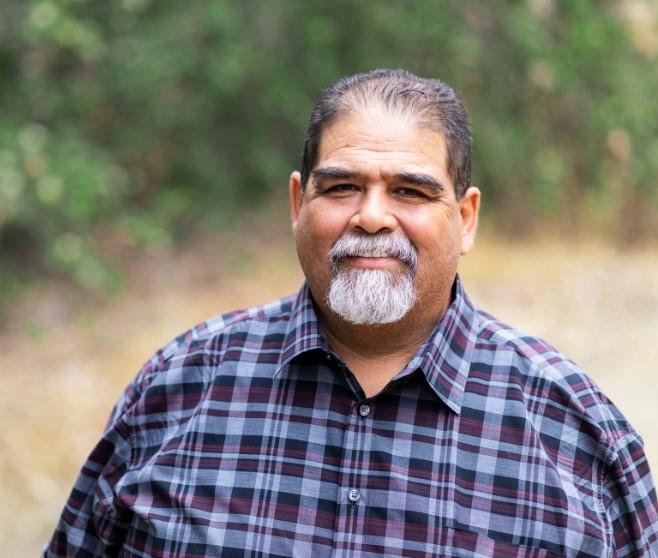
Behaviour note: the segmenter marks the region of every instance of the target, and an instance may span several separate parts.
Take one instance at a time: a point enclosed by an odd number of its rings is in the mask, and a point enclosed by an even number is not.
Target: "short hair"
[[[422,78],[402,69],[377,69],[367,73],[357,74],[342,78],[324,90],[321,98],[311,111],[306,134],[302,158],[301,175],[302,188],[305,188],[313,168],[317,161],[318,151],[323,131],[340,117],[350,112],[377,103],[384,109],[417,118],[419,126],[426,127],[442,134],[446,141],[448,173],[453,182],[456,198],[461,199],[471,182],[471,137],[468,116],[465,108],[451,87],[439,80]]]

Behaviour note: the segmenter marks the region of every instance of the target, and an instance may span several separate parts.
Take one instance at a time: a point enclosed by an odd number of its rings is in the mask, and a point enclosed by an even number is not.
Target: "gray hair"
[[[324,91],[320,100],[313,108],[309,119],[302,158],[301,173],[302,186],[306,187],[311,172],[316,163],[321,136],[324,130],[339,118],[354,110],[378,103],[389,112],[414,116],[418,120],[419,126],[426,127],[442,134],[446,141],[448,173],[453,182],[457,200],[463,196],[471,181],[471,137],[467,112],[453,89],[440,80],[421,78],[403,69],[377,69],[366,73],[344,77],[333,84]]]

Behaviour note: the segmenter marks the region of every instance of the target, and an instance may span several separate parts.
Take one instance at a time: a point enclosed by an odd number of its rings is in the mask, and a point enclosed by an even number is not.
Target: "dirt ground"
[[[158,347],[189,326],[218,313],[269,300],[296,290],[302,282],[290,239],[280,233],[241,238],[236,234],[222,249],[209,237],[180,252],[147,254],[129,266],[127,284],[120,295],[108,301],[95,300],[55,283],[40,284],[17,303],[0,331],[0,445],[1,508],[0,513],[0,546],[2,556],[36,556],[50,535],[79,468],[99,434],[115,399],[149,355]],[[494,240],[482,234],[474,252],[462,261],[461,275],[474,302],[514,326],[548,339],[587,371],[627,416],[643,436],[650,461],[658,467],[658,248],[622,252],[597,242],[536,241],[518,244]]]

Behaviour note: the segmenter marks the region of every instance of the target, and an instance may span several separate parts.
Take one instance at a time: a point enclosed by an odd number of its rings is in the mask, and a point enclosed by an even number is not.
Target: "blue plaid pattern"
[[[522,335],[472,306],[457,279],[453,303],[426,344],[378,396],[366,399],[356,380],[323,338],[307,287],[291,298],[209,320],[184,334],[155,354],[120,399],[102,438],[83,467],[44,556],[199,557],[470,557],[587,557],[658,556],[658,513],[656,495],[640,439],[617,409],[577,367],[542,341]]]

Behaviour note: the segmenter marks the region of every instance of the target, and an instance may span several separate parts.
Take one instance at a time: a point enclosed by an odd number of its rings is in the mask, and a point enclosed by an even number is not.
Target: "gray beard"
[[[331,283],[327,301],[329,308],[343,319],[354,324],[368,324],[377,325],[393,323],[403,318],[414,305],[416,298],[413,282],[413,275],[411,271],[395,272],[373,269],[369,270],[344,269],[336,271]]]

